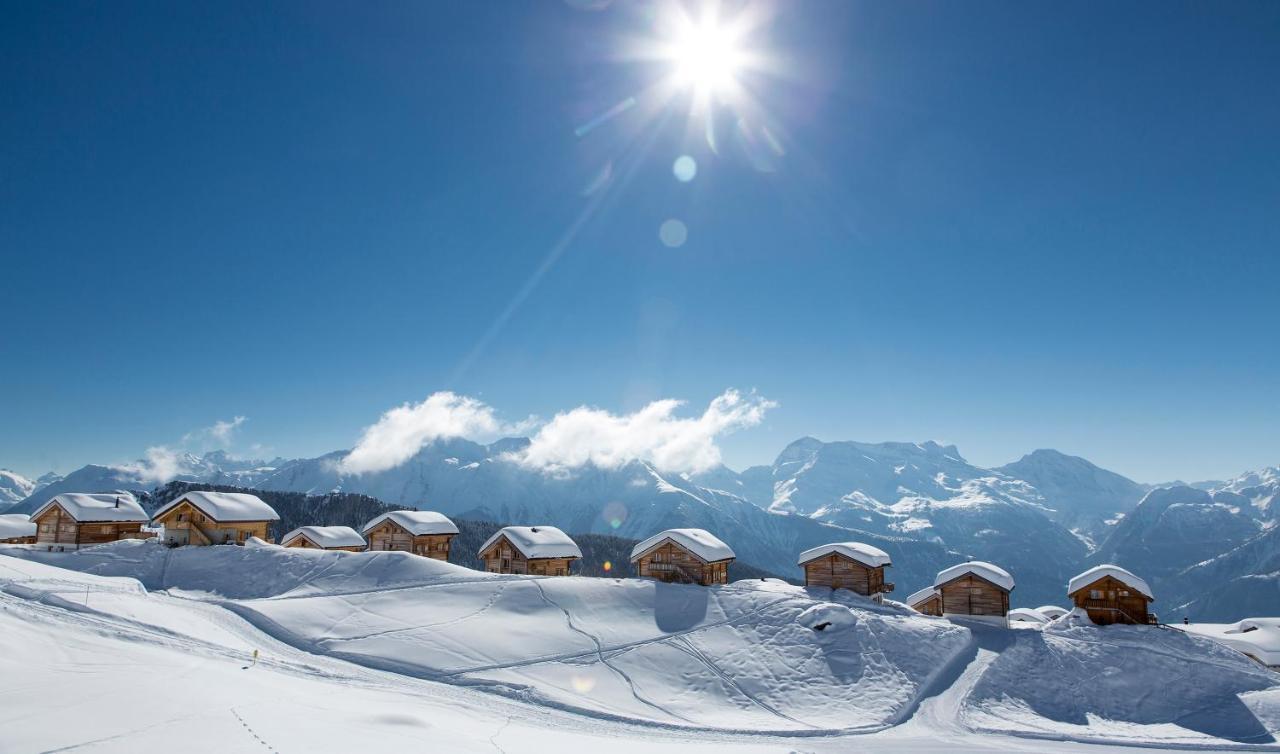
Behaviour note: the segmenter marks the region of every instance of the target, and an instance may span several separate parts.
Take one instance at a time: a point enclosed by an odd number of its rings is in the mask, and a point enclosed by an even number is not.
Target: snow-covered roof
[[[37,525],[26,514],[2,514],[0,518],[0,539],[4,539],[35,536],[37,532]]]
[[[1007,618],[1010,622],[1020,621],[1041,624],[1046,623],[1051,619],[1038,610],[1027,608],[1015,608],[1008,611]]]
[[[176,498],[155,512],[153,518],[158,519],[185,500],[214,520],[220,522],[279,520],[279,516],[272,507],[256,496],[248,493],[234,493],[207,491],[190,491]]]
[[[905,599],[908,606],[913,606],[924,602],[938,594],[937,590],[931,586],[920,590],[912,594]]]
[[[1067,587],[1068,596],[1072,595],[1100,579],[1108,576],[1129,586],[1149,599],[1154,601],[1154,595],[1146,582],[1129,571],[1116,565],[1104,564],[1089,569],[1077,575],[1070,580]]]
[[[682,528],[665,530],[646,539],[636,545],[633,549],[630,557],[633,562],[649,550],[657,546],[665,540],[670,540],[708,563],[735,558],[733,550],[721,540],[705,530],[693,528]]]
[[[31,515],[32,520],[42,515],[52,506],[57,504],[78,522],[146,522],[150,518],[131,494],[126,492],[96,494],[78,493],[63,493],[52,498]]]
[[[288,545],[293,539],[304,536],[318,546],[324,548],[355,547],[362,547],[366,544],[364,538],[352,528],[347,526],[303,526],[289,532],[281,541],[281,545]]]
[[[842,555],[873,568],[891,565],[890,557],[886,552],[870,545],[858,542],[841,542],[824,545],[807,550],[801,553],[798,560],[798,564],[802,565],[808,561],[834,553]]]
[[[1036,608],[1036,611],[1044,615],[1051,620],[1066,614],[1070,611],[1059,606],[1049,605],[1045,605]]]
[[[556,527],[539,525],[530,527],[524,526],[513,526],[505,527],[494,534],[479,548],[479,552],[484,552],[501,537],[505,536],[521,553],[527,559],[547,558],[582,557],[580,549],[570,537]]]
[[[447,517],[441,513],[433,511],[409,510],[398,510],[382,514],[371,520],[363,526],[361,531],[366,533],[386,520],[391,520],[415,536],[449,534],[458,534],[458,527]]]
[[[993,564],[982,561],[971,561],[947,568],[937,574],[934,583],[935,588],[967,574],[975,575],[1007,591],[1011,591],[1015,585],[1013,577],[1005,570]]]

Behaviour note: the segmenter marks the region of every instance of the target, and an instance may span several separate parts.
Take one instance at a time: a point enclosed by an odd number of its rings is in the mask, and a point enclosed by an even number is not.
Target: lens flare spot
[[[659,238],[662,243],[669,248],[678,248],[684,245],[687,240],[688,232],[686,225],[678,219],[668,219],[659,227]]]
[[[611,561],[605,561],[603,565],[603,570],[606,572],[610,572],[613,568]]]
[[[570,680],[573,688],[577,693],[584,694],[588,693],[593,690],[596,683],[594,678],[582,676],[573,676]]]
[[[690,155],[681,155],[675,161],[673,165],[673,174],[678,181],[685,183],[692,181],[696,177],[697,171],[697,163]]]
[[[612,529],[616,529],[620,528],[627,518],[628,512],[626,507],[623,503],[614,501],[607,504],[602,511],[601,516],[603,520],[607,522]]]

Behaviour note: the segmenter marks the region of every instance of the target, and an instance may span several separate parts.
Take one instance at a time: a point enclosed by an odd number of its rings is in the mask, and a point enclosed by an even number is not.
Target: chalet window
[[[555,576],[562,576],[566,575],[565,570],[564,568],[558,568],[557,567]]]
[[[1120,592],[1119,590],[1119,596],[1124,597],[1126,597],[1131,596],[1130,595],[1129,591],[1125,590],[1121,590]]]
[[[249,532],[243,530],[239,532],[239,538],[241,542],[246,541],[249,535]],[[303,543],[304,547],[306,544],[305,539]]]
[[[41,527],[41,531],[45,532],[49,532],[53,531],[54,526],[50,523],[43,523],[39,526]]]
[[[101,525],[99,531],[103,534],[109,534],[112,530],[112,526],[108,524],[103,524],[105,525]]]
[[[1090,590],[1090,599],[1098,600],[1102,598],[1102,590]]]
[[[179,522],[183,522],[187,521],[187,514],[183,513],[179,513],[175,519]]]
[[[503,557],[501,560],[501,566],[500,564],[501,569],[506,570],[510,569],[511,565],[510,559],[507,557]]]

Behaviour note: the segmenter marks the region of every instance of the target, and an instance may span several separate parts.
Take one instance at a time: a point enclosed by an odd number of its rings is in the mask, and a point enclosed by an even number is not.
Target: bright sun
[[[742,67],[744,55],[736,35],[727,27],[719,24],[712,15],[698,21],[685,18],[677,30],[675,38],[669,49],[669,55],[675,65],[675,79],[679,85],[692,88],[702,94],[721,93],[735,84],[737,74]]]

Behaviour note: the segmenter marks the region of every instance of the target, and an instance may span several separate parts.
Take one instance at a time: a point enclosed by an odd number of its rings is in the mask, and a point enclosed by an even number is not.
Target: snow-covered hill
[[[340,750],[426,742],[452,750],[544,751],[603,745],[614,751],[726,746],[767,751],[1069,751],[1068,740],[1212,749],[1241,746],[1273,750],[1280,727],[1280,677],[1221,645],[1171,629],[1079,626],[1062,620],[1041,631],[964,625],[851,595],[758,581],[708,588],[637,580],[506,576],[481,573],[402,553],[348,553],[290,550],[268,545],[172,549],[133,540],[63,554],[0,545],[0,630],[8,641],[31,650],[0,656],[5,679],[24,691],[0,708],[6,743],[14,752],[71,748],[92,741],[104,751],[159,751],[185,732],[200,730],[184,750]],[[146,699],[145,704],[103,704],[113,698]],[[261,662],[250,668],[253,649],[262,650]],[[1054,739],[1032,744],[1008,736]]]

